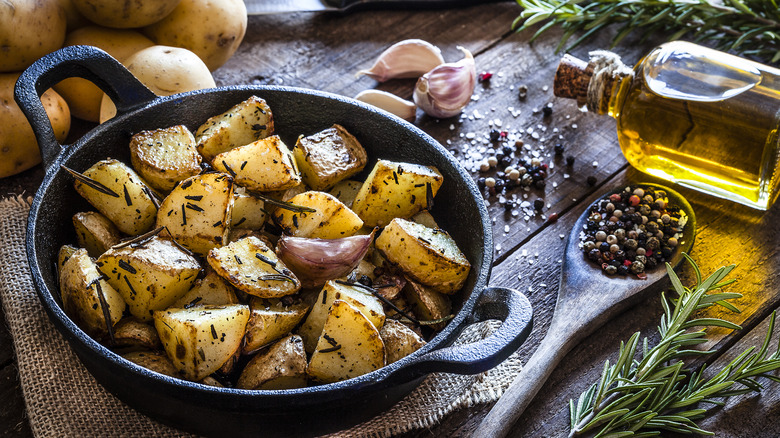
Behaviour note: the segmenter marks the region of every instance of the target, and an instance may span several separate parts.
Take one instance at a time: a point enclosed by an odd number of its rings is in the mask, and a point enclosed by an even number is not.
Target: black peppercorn
[[[540,211],[543,209],[544,205],[544,201],[541,199],[536,199],[534,202],[534,208],[535,210]]]
[[[567,166],[573,166],[575,161],[575,157],[571,155],[570,155],[566,157],[566,162]]]
[[[500,132],[497,130],[491,130],[489,134],[490,141],[495,142],[499,140],[500,138]]]
[[[564,154],[565,149],[564,145],[562,143],[558,143],[554,145],[554,152],[556,156],[560,156]]]
[[[586,181],[589,186],[593,186],[595,185],[597,181],[596,177],[591,175],[592,176],[588,176]]]
[[[544,189],[546,186],[546,184],[544,180],[539,180],[535,182],[534,181],[534,186],[538,189]]]
[[[485,182],[486,178],[485,177],[481,177],[477,179],[477,183],[478,187],[483,188],[485,187]]]
[[[552,113],[552,108],[548,106],[544,106],[546,107],[543,107],[542,112],[544,117],[549,117]]]

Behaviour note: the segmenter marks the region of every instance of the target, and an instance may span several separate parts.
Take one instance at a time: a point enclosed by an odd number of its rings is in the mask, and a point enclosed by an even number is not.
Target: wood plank
[[[17,438],[24,438],[33,436],[26,417],[24,402],[21,389],[19,382],[17,369],[15,365],[11,365],[0,368],[0,406],[3,406],[0,410],[0,437]]]

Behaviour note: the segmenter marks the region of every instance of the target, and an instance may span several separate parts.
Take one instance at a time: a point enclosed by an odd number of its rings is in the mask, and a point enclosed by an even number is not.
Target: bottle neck
[[[618,55],[608,51],[592,51],[590,55],[590,61],[587,68],[593,72],[588,84],[586,104],[589,111],[601,114],[607,114],[616,118],[619,114],[621,101],[625,95],[624,90],[633,82],[634,71],[623,63]]]

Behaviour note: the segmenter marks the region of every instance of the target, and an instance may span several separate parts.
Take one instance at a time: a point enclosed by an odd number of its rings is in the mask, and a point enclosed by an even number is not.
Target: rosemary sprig
[[[516,0],[524,9],[512,26],[518,30],[524,30],[538,23],[544,23],[533,36],[532,40],[551,27],[559,25],[564,31],[558,50],[566,46],[567,50],[576,46],[608,25],[621,24],[613,41],[613,47],[634,30],[642,29],[645,37],[652,35],[668,35],[670,41],[684,37],[706,42],[718,49],[737,53],[774,63],[780,60],[780,10],[777,0],[724,0],[720,2],[706,0]],[[579,32],[577,39],[567,47],[567,41]]]
[[[724,280],[734,266],[721,267],[704,281],[698,267],[688,255],[683,254],[695,271],[697,283],[693,289],[686,288],[667,263],[667,270],[678,299],[670,299],[662,294],[663,313],[659,327],[661,339],[655,347],[650,348],[646,337],[640,345],[638,332],[620,346],[617,362],[613,364],[607,361],[600,379],[581,395],[577,401],[570,400],[571,437],[587,436],[598,437],[636,437],[659,436],[664,430],[687,434],[713,434],[698,427],[696,421],[704,417],[706,410],[698,407],[700,403],[723,405],[722,398],[760,390],[762,386],[756,379],[761,377],[780,382],[780,378],[769,373],[780,368],[780,345],[770,355],[769,344],[774,327],[775,313],[770,317],[770,326],[762,347],[757,352],[753,346],[744,352],[710,378],[704,378],[704,367],[698,370],[687,369],[684,359],[713,353],[690,348],[707,341],[705,328],[714,326],[738,329],[737,325],[718,318],[694,318],[694,312],[716,305],[734,309],[727,301],[742,295],[718,290],[736,280]]]

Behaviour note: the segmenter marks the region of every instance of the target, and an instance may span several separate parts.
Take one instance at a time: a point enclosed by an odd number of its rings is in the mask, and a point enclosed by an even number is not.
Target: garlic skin
[[[417,107],[413,102],[403,99],[393,94],[384,91],[373,89],[361,91],[354,99],[374,106],[391,113],[399,117],[412,122],[415,120]]]
[[[367,75],[381,83],[393,78],[416,78],[445,62],[438,47],[421,39],[407,39],[393,45],[380,54],[371,69],[359,71],[355,76]]]
[[[457,62],[439,65],[418,79],[413,95],[414,101],[426,114],[438,118],[446,118],[458,115],[469,102],[473,94],[476,83],[476,68],[473,56],[466,48],[458,47],[464,54],[464,58]]]

